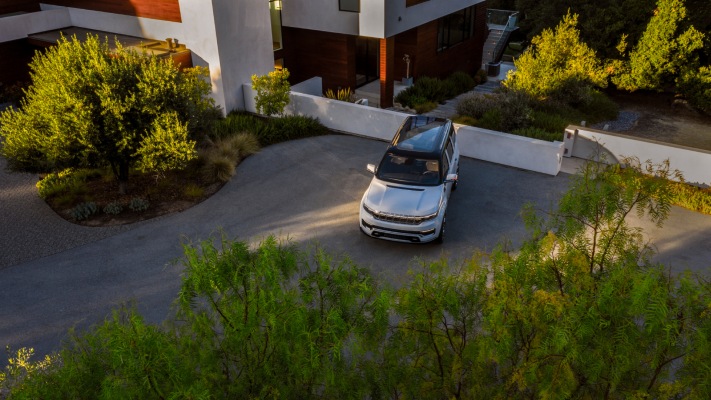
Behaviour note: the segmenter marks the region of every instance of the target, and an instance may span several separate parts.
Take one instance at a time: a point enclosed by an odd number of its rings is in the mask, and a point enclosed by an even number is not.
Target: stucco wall
[[[473,158],[551,175],[558,175],[561,166],[563,153],[563,142],[549,142],[466,126],[456,125],[461,155]],[[386,141],[390,141],[408,114],[329,99],[314,95],[296,92],[297,84],[292,89],[290,103],[285,110],[287,114],[312,116],[319,119],[322,124],[333,130]],[[246,111],[256,112],[254,98],[255,92],[246,84],[244,88]],[[307,91],[312,91],[317,81],[311,81],[303,84]]]
[[[711,185],[711,152],[693,148],[665,143],[616,133],[601,131],[579,126],[569,126],[566,130],[564,141],[567,156],[614,163],[625,157],[636,157],[643,162],[647,160],[659,165],[668,159],[671,168],[680,170],[687,182],[707,185]]]
[[[249,82],[252,74],[263,74],[273,70],[273,53],[268,2],[261,0],[224,1],[220,0],[179,0],[183,22],[172,22],[161,20],[72,8],[47,5],[42,5],[43,9],[67,13],[70,21],[62,26],[56,26],[43,30],[54,29],[72,25],[85,28],[154,39],[176,38],[191,50],[193,58],[193,65],[209,67],[214,100],[227,112],[244,107],[243,101],[242,84]]]
[[[283,2],[282,22],[284,26],[330,32],[378,38],[390,37],[423,24],[467,7],[483,2],[485,0],[432,0],[410,7],[405,6],[405,0],[360,0],[360,13],[339,11],[339,0],[289,0]]]
[[[65,9],[58,9],[56,10],[42,11],[30,13],[8,16],[0,18],[0,43],[12,41],[26,38],[28,34],[36,33],[51,30],[62,28],[71,25],[69,12]]]

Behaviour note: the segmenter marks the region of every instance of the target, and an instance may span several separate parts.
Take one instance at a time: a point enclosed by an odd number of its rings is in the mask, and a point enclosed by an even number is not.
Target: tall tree
[[[169,60],[162,60],[125,49],[119,45],[115,51],[110,51],[107,41],[101,42],[98,37],[89,35],[84,41],[62,38],[58,44],[35,56],[30,66],[32,82],[19,109],[6,110],[0,116],[1,153],[7,158],[10,167],[17,170],[47,172],[72,167],[93,167],[110,165],[119,183],[120,192],[125,193],[130,169],[135,166],[147,171],[159,171],[183,167],[195,154],[193,137],[214,111],[214,101],[208,97],[211,85],[204,79],[207,75],[205,68],[192,68],[181,71]]]
[[[687,70],[698,68],[699,64],[696,52],[703,48],[703,41],[704,35],[692,26],[684,29],[684,23],[686,19],[686,8],[683,0],[659,0],[654,15],[649,22],[642,36],[629,54],[629,61],[620,64],[620,70],[615,72],[612,82],[622,89],[632,91],[640,89],[657,90],[662,90],[665,85],[673,84],[674,80]],[[626,49],[625,37],[618,48],[624,54]]]
[[[535,98],[542,99],[560,94],[570,95],[573,89],[582,87],[582,93],[586,87],[595,86],[605,87],[607,83],[607,75],[594,51],[581,41],[579,32],[577,28],[578,16],[574,14],[567,14],[554,30],[546,29],[532,40],[532,46],[524,52],[522,56],[515,60],[516,71],[503,82],[504,86],[510,89],[523,91]]]

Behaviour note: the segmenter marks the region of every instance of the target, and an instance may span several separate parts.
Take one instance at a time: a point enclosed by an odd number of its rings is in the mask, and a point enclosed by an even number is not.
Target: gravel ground
[[[606,121],[590,126],[594,129],[617,132],[622,132],[627,131],[633,128],[637,123],[641,115],[637,112],[631,111],[619,111],[617,120],[610,121]]]
[[[55,213],[43,200],[38,197],[36,188],[37,174],[13,173],[6,170],[7,161],[0,156],[0,269],[31,260],[54,254],[128,230],[135,226],[89,227],[75,225],[66,221]]]

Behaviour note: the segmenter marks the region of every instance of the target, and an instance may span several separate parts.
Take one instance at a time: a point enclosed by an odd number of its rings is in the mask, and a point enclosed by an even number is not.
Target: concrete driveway
[[[416,259],[435,259],[444,254],[455,260],[465,259],[478,250],[488,251],[505,240],[518,247],[526,235],[519,214],[524,203],[532,202],[542,209],[552,208],[566,187],[569,175],[548,176],[469,159],[462,159],[459,189],[453,193],[448,214],[448,234],[443,245],[409,245],[376,240],[361,234],[358,228],[358,203],[371,178],[364,166],[378,161],[386,146],[384,142],[349,136],[333,135],[284,143],[266,148],[240,165],[235,178],[213,197],[187,211],[112,232],[99,231],[105,238],[77,246],[74,241],[62,252],[0,268],[0,346],[34,347],[39,355],[56,349],[70,327],[81,329],[101,321],[118,305],[134,300],[147,321],[160,322],[166,318],[180,285],[180,266],[175,264],[182,254],[181,243],[195,242],[218,234],[221,229],[229,236],[255,243],[270,234],[295,240],[307,247],[317,242],[333,254],[349,256],[360,265],[370,267],[374,273],[397,285],[407,281],[407,269],[417,263]],[[650,235],[660,246],[659,260],[704,272],[711,263],[711,218],[675,208],[664,229],[650,229]],[[41,248],[75,228],[73,224],[53,220],[51,227],[33,244],[39,249],[25,258],[54,253]],[[1,229],[18,232],[13,237],[23,237],[25,226],[7,224],[3,218]],[[6,235],[2,237],[2,252],[16,252],[12,238]],[[47,207],[40,202],[26,205],[35,208]],[[0,357],[0,366],[7,361]]]

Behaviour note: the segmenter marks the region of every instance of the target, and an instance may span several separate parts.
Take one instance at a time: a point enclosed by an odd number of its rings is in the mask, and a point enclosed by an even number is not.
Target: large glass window
[[[438,25],[438,45],[437,50],[440,51],[444,50],[470,38],[473,34],[475,17],[475,7],[469,7],[441,18]]]
[[[271,25],[273,45],[273,51],[279,50],[283,48],[282,33],[281,14],[282,4],[282,0],[270,0],[269,3],[271,21]]]
[[[339,0],[339,10],[342,11],[356,12],[360,12],[360,0]]]

